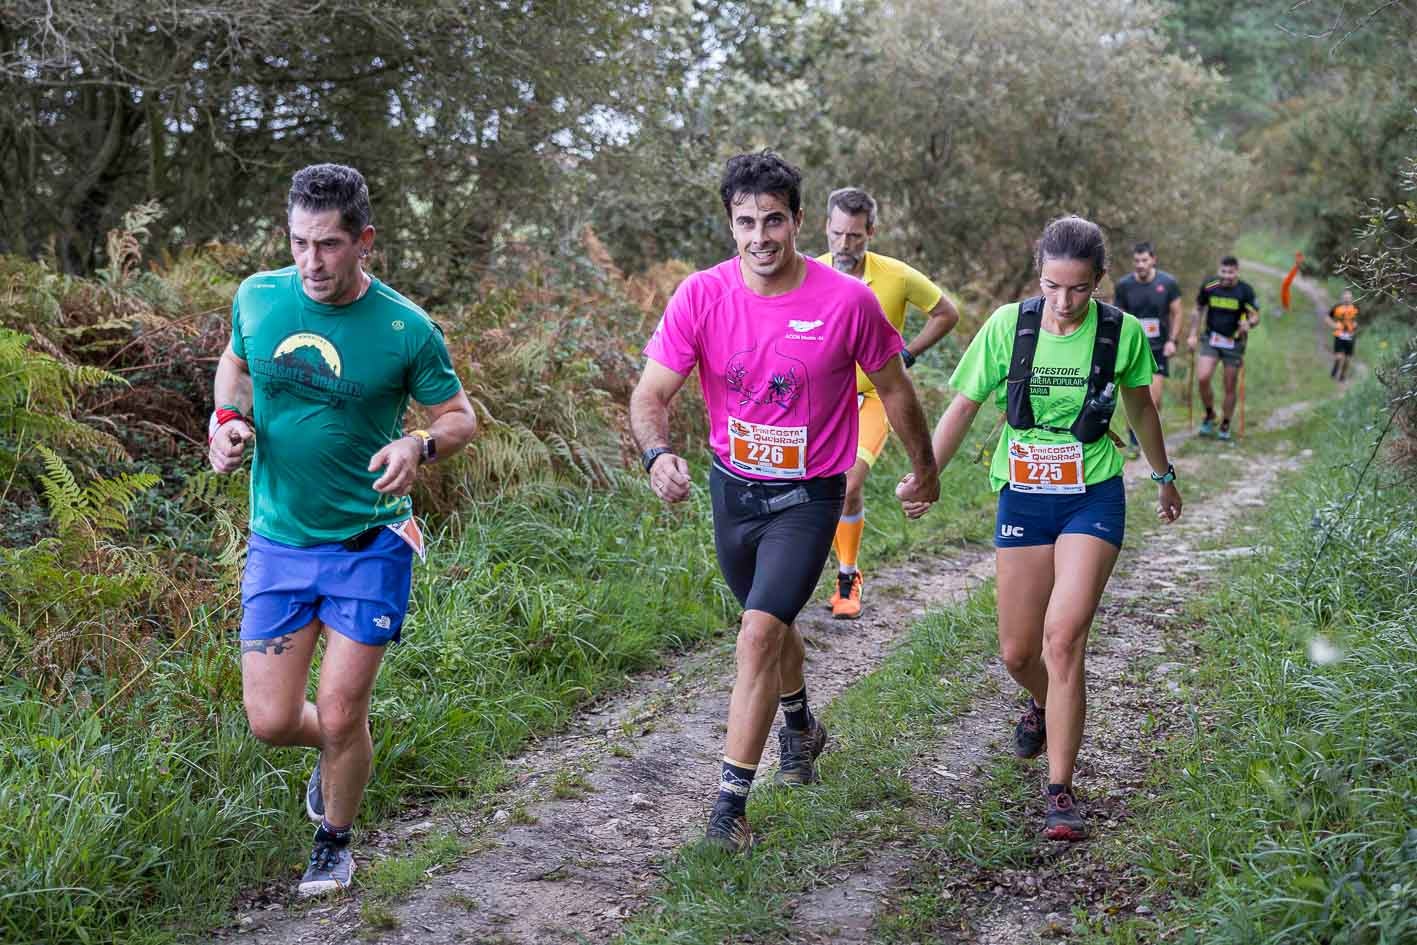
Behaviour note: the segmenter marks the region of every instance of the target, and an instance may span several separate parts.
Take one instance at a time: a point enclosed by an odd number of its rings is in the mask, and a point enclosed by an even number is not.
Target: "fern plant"
[[[30,336],[0,327],[0,475],[8,480],[28,445],[42,442],[54,448],[95,450],[113,459],[123,458],[126,454],[116,438],[77,421],[72,414],[77,397],[83,390],[105,383],[126,383],[122,378],[94,366],[69,364],[28,348]]]
[[[150,473],[126,473],[115,477],[95,479],[82,487],[61,457],[48,447],[41,444],[36,447],[42,456],[46,471],[39,478],[52,520],[60,537],[67,540],[79,534],[95,542],[106,534],[124,531],[127,527],[127,514],[140,493],[156,485],[161,477]]]

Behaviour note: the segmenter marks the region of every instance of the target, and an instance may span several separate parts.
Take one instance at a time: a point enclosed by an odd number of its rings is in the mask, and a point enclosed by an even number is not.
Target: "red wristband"
[[[240,420],[249,424],[249,420],[240,411],[227,407],[219,407],[213,413],[209,426],[208,444],[212,443],[216,433],[222,425],[233,420]]]

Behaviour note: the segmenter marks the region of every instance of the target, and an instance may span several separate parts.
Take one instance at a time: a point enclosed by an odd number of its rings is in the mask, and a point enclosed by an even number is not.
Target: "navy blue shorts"
[[[1120,475],[1087,487],[1083,494],[1047,494],[1014,492],[1006,484],[999,496],[994,542],[995,548],[1006,548],[1051,545],[1063,534],[1086,534],[1122,547],[1125,530],[1126,504],[1123,480]]]
[[[381,647],[399,639],[410,598],[413,551],[393,530],[381,527],[367,546],[355,551],[338,542],[304,547],[285,545],[252,533],[242,585],[243,614],[240,639],[261,641],[293,633],[317,618],[333,630],[357,642]]]

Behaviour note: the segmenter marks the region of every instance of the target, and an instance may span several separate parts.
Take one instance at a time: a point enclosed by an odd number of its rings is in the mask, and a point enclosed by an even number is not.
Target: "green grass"
[[[416,845],[416,849],[408,855],[380,858],[359,874],[361,887],[366,893],[364,898],[366,910],[368,901],[392,901],[406,896],[422,882],[428,870],[455,861],[463,851],[463,844],[456,836],[449,834],[437,834]]]
[[[458,533],[442,533],[427,568],[420,569],[404,643],[390,650],[371,707],[376,762],[362,822],[386,816],[410,799],[436,795],[484,799],[503,782],[502,760],[534,733],[555,728],[590,696],[622,684],[626,673],[653,665],[664,653],[721,633],[736,608],[719,582],[702,496],[685,509],[663,509],[637,479],[608,495],[553,491],[473,506],[461,513]],[[0,707],[0,940],[161,942],[219,921],[241,887],[297,876],[310,833],[297,812],[313,752],[269,749],[250,738],[243,718],[232,611],[201,615],[189,648],[168,654],[136,701],[111,707],[101,718],[47,701],[15,681],[6,683]],[[85,679],[99,705],[115,682]],[[193,875],[221,877],[221,883],[192,883]]]
[[[376,764],[360,822],[374,823],[410,801],[442,796],[464,806],[485,804],[506,780],[502,763],[533,735],[557,729],[584,701],[623,685],[626,674],[651,667],[670,653],[727,632],[737,608],[717,574],[704,488],[682,507],[664,508],[637,477],[627,476],[605,494],[554,488],[476,504],[438,534],[427,565],[418,569],[404,642],[390,650],[376,687],[371,712]],[[263,747],[246,732],[234,635],[236,607],[197,614],[187,644],[161,656],[133,702],[118,701],[99,718],[71,704],[56,704],[14,679],[4,682],[0,710],[0,940],[164,942],[223,922],[238,891],[270,880],[294,882],[303,863],[310,832],[297,813],[313,752]],[[891,491],[905,464],[898,448],[871,483],[871,560],[877,564],[911,550],[989,533],[992,499],[976,469],[962,465],[946,478],[945,498],[927,523],[908,526]],[[100,706],[120,681],[81,675],[75,683]],[[192,883],[193,875],[223,877],[222,883]]]
[[[1233,254],[1243,259],[1252,259],[1286,271],[1294,264],[1294,254],[1306,250],[1308,241],[1307,234],[1296,235],[1290,229],[1265,226],[1252,226],[1240,234],[1234,246]]]
[[[1263,555],[1238,564],[1229,581],[1187,608],[1200,625],[1198,693],[1208,724],[1173,742],[1153,774],[1162,796],[1146,818],[1114,841],[1139,857],[1153,893],[1174,897],[1174,909],[1156,919],[1097,924],[1084,939],[1097,945],[1153,941],[1166,929],[1171,941],[1217,943],[1397,943],[1417,940],[1417,689],[1411,685],[1417,666],[1417,482],[1381,471],[1354,494],[1356,467],[1365,459],[1380,422],[1378,385],[1370,380],[1341,405],[1315,442],[1316,458],[1272,500],[1263,518]]]

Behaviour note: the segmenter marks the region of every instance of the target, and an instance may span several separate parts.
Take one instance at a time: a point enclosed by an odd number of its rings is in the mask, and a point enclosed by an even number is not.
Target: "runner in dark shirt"
[[[1164,379],[1169,376],[1168,359],[1175,353],[1184,322],[1180,288],[1172,276],[1156,267],[1157,257],[1151,242],[1138,242],[1133,249],[1134,272],[1116,281],[1113,304],[1140,319],[1157,366],[1149,390],[1159,414],[1162,408]],[[1134,459],[1139,453],[1139,445],[1134,432],[1129,429],[1130,447],[1129,453]]]
[[[1196,321],[1188,340],[1192,350],[1198,350],[1197,380],[1206,415],[1198,431],[1201,436],[1217,435],[1220,440],[1230,440],[1230,423],[1237,400],[1238,379],[1248,335],[1259,323],[1259,308],[1253,288],[1238,278],[1239,262],[1233,255],[1221,258],[1217,277],[1204,283],[1197,296]],[[1222,361],[1225,366],[1224,376],[1225,392],[1222,421],[1217,432],[1215,425],[1214,401],[1210,383],[1217,364]]]

